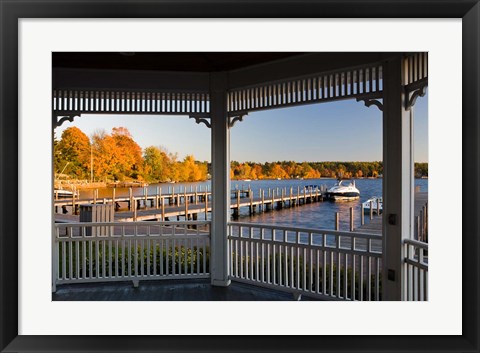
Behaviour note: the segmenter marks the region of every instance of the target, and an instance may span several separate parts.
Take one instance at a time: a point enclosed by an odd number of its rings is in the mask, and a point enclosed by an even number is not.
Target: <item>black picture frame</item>
[[[479,162],[479,81],[480,7],[478,0],[384,0],[378,1],[356,0],[273,0],[249,1],[205,0],[149,1],[123,0],[102,1],[74,0],[34,0],[28,1],[0,0],[1,21],[0,63],[1,76],[0,117],[0,261],[0,348],[2,352],[208,352],[373,352],[479,352],[478,334],[479,306],[479,245],[478,236]],[[462,250],[463,309],[462,315],[463,334],[459,336],[249,336],[116,336],[18,336],[18,203],[17,199],[18,169],[18,18],[133,18],[199,18],[204,17],[305,18],[319,17],[326,18],[462,18],[463,94],[462,140],[463,186],[468,185],[468,192],[463,189]],[[459,121],[452,117],[452,125]]]

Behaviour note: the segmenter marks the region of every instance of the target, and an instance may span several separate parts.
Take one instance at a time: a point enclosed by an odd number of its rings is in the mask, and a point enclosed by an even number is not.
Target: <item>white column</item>
[[[386,62],[384,69],[383,151],[384,167],[383,192],[384,201],[383,228],[383,273],[382,284],[383,300],[402,300],[404,296],[405,281],[403,240],[411,236],[413,228],[413,174],[414,170],[413,159],[413,132],[412,115],[405,108],[406,97],[402,83],[403,68],[401,56]]]
[[[218,286],[227,286],[231,283],[228,277],[229,273],[229,260],[227,234],[227,223],[230,217],[230,158],[229,149],[230,147],[228,118],[227,115],[227,95],[226,91],[227,83],[226,73],[211,73],[210,78],[210,109],[212,141],[212,220],[210,258],[211,284]]]

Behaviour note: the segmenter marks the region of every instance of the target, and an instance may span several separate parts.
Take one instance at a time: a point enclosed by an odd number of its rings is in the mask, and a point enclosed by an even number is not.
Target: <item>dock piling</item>
[[[353,207],[350,207],[350,231],[353,232],[354,230],[354,211]]]

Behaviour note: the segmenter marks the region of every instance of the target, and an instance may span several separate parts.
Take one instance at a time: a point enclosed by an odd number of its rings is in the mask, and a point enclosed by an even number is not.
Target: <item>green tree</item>
[[[146,180],[153,181],[160,181],[160,182],[169,180],[169,170],[170,160],[166,152],[158,147],[150,146],[145,149],[143,154],[144,164],[144,175]]]

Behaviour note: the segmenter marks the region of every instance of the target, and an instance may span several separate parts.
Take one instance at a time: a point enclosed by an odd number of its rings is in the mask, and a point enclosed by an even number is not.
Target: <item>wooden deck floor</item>
[[[291,301],[295,300],[292,294],[277,291],[246,284],[236,282],[232,282],[229,287],[217,287],[211,286],[209,280],[195,279],[197,280],[174,280],[148,281],[140,282],[139,287],[134,288],[131,282],[108,283],[104,284],[97,283],[87,284],[71,284],[58,286],[56,293],[52,293],[52,300],[57,301]],[[302,296],[302,300],[317,300],[303,296]]]
[[[365,216],[365,224],[355,229],[354,231],[363,233],[382,234],[382,218],[374,215],[372,220],[368,219],[366,214]],[[414,215],[417,216],[419,215],[423,207],[428,201],[428,192],[415,192],[414,209]]]

